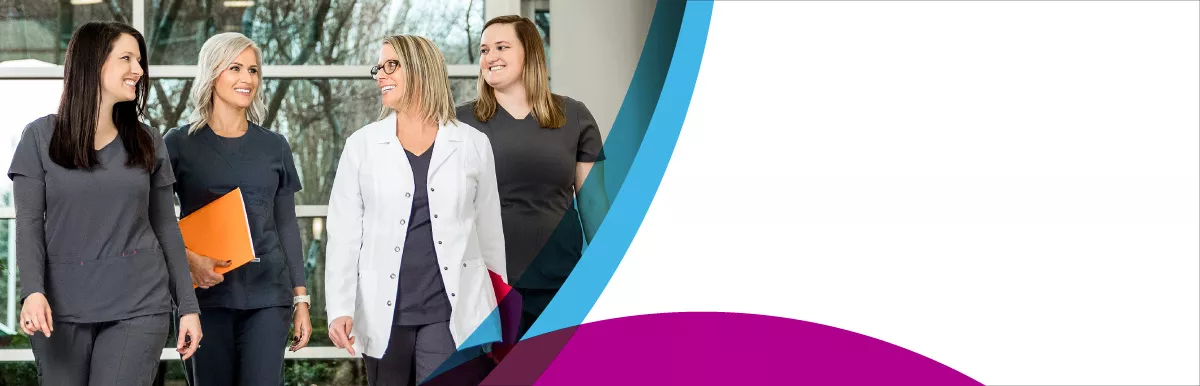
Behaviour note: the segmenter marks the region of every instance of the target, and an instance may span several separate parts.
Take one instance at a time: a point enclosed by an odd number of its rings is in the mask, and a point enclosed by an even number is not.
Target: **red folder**
[[[506,295],[512,290],[512,287],[505,283],[502,277],[498,274],[490,270],[489,269],[489,274],[498,303],[503,300]]]
[[[522,300],[520,294],[509,285],[496,273],[489,270],[489,272],[493,287],[496,296],[501,325],[501,342],[492,344],[492,356],[497,363],[503,359],[517,342],[521,320]]]

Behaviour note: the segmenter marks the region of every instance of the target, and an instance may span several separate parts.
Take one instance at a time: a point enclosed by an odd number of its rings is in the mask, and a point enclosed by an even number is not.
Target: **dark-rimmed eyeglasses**
[[[371,67],[370,71],[371,77],[378,80],[378,74],[381,69],[385,74],[392,75],[399,67],[401,63],[397,60],[388,60],[382,65],[376,65]]]

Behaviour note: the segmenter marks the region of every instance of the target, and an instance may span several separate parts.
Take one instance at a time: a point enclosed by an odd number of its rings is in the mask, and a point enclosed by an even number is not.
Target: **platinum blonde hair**
[[[250,107],[246,112],[246,117],[248,121],[259,124],[265,115],[266,107],[262,92],[262,53],[260,48],[250,39],[240,33],[231,32],[214,35],[205,42],[200,51],[197,65],[198,71],[194,81],[189,100],[192,105],[192,111],[188,118],[189,129],[187,133],[192,134],[209,123],[212,117],[213,105],[215,93],[214,89],[217,78],[248,47],[254,51],[256,58],[256,64],[259,69],[257,76],[260,81],[260,86]]]

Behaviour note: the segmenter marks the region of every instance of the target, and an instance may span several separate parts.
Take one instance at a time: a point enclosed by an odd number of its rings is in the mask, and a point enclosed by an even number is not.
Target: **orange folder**
[[[245,207],[240,188],[237,188],[180,220],[179,225],[186,247],[196,253],[219,261],[230,260],[231,264],[227,267],[214,267],[215,272],[224,274],[255,259],[255,254]]]

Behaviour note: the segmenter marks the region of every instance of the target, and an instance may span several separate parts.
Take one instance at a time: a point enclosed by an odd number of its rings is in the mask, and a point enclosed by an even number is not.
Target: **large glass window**
[[[541,38],[543,42],[543,47],[546,54],[546,60],[548,64],[550,61],[550,46],[551,42],[550,37],[550,14],[549,10],[536,10],[532,19],[539,32]]]
[[[200,2],[177,0],[147,0],[148,6],[147,28],[152,64],[195,64],[201,46],[208,37],[223,32],[239,32],[253,39],[264,49],[264,64],[292,65],[375,64],[381,37],[393,34],[414,34],[431,38],[442,51],[448,64],[469,64],[478,62],[478,55],[472,47],[476,47],[483,20],[483,0],[361,0],[355,1],[297,0],[209,1]]]
[[[75,28],[89,21],[120,21],[129,24],[132,19],[132,0],[1,0],[0,5],[0,62],[18,60],[34,60],[47,63],[62,64],[67,45]]]

